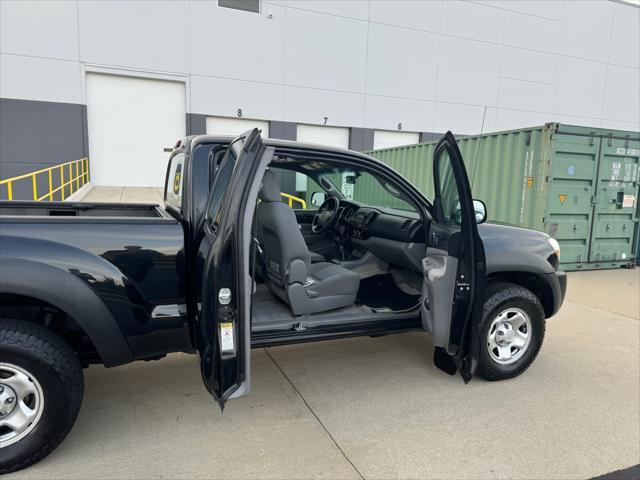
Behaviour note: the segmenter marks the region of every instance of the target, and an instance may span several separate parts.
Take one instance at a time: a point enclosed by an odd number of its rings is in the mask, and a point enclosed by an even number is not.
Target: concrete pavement
[[[424,334],[414,333],[372,339],[364,338],[254,350],[252,358],[252,395],[229,402],[222,415],[200,382],[197,357],[179,354],[157,362],[142,362],[113,369],[92,366],[86,373],[86,398],[76,426],[58,450],[42,462],[7,479],[32,478],[401,478],[474,479],[587,478],[640,463],[640,270],[570,273],[568,299],[560,313],[548,321],[546,341],[534,365],[519,378],[494,384],[477,379],[465,386],[459,377],[449,377],[431,365],[432,346]]]
[[[80,201],[89,202],[112,202],[135,203],[154,203],[163,204],[164,189],[155,187],[119,187],[95,186],[90,189],[88,193],[80,199]]]

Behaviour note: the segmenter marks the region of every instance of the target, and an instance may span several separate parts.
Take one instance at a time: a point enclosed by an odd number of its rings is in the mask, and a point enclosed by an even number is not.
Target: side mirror
[[[325,192],[316,191],[312,193],[311,198],[311,205],[317,207],[321,206],[324,203],[325,199]]]
[[[483,201],[479,200],[473,200],[473,204],[474,208],[476,223],[479,224],[484,223],[487,219],[487,215],[486,206]]]
[[[479,224],[483,223],[487,220],[486,208],[485,204],[480,200],[473,200],[474,211],[476,223]],[[452,220],[458,225],[460,225],[462,221],[461,214],[461,206],[459,200],[456,204],[452,213]]]

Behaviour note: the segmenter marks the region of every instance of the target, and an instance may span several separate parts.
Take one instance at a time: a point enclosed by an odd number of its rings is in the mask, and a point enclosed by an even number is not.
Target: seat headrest
[[[281,202],[282,200],[279,182],[275,174],[271,170],[266,170],[263,177],[259,195],[260,200],[266,202]]]

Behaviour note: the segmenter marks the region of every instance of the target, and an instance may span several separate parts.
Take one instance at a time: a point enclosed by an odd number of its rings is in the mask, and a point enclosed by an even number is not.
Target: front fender
[[[529,273],[538,275],[554,273],[555,269],[547,260],[546,258],[537,252],[532,252],[521,250],[495,249],[485,248],[486,266],[487,275],[494,273],[516,271],[516,272]]]
[[[133,361],[133,354],[116,320],[102,301],[89,285],[74,275],[49,265],[24,259],[2,258],[0,262],[0,293],[26,296],[46,302],[62,310],[78,323],[93,343],[105,366],[110,367]]]

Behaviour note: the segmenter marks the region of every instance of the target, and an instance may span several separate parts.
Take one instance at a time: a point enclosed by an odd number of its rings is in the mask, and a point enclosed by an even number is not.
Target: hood
[[[548,242],[549,235],[545,233],[529,229],[518,227],[511,225],[495,223],[485,223],[478,225],[478,231],[483,243],[486,252],[506,250],[517,250],[538,255],[545,258],[554,253],[553,247]]]

